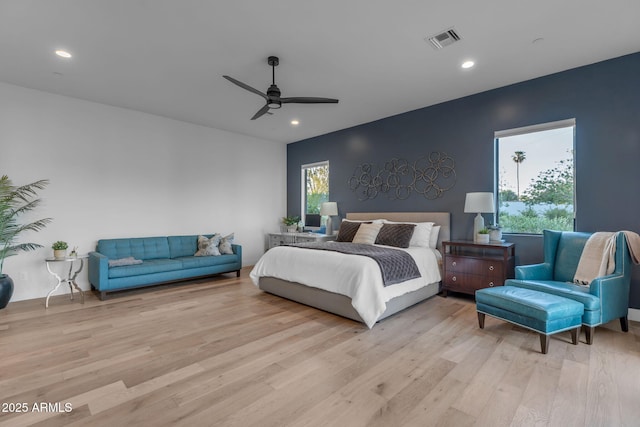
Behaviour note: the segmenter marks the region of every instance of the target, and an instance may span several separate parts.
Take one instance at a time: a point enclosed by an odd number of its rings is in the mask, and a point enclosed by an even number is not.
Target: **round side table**
[[[48,308],[49,299],[52,294],[59,288],[62,283],[66,283],[69,287],[71,296],[70,299],[74,300],[73,291],[74,286],[81,296],[81,303],[84,304],[84,294],[75,281],[76,278],[83,268],[84,264],[84,259],[88,259],[88,255],[82,255],[82,256],[59,258],[49,258],[45,259],[47,269],[58,281],[54,288],[47,294],[45,305],[45,308]],[[51,269],[51,264],[55,263],[68,263],[69,265],[68,273],[62,277]],[[75,261],[80,261],[78,266]],[[74,270],[74,266],[78,267]]]

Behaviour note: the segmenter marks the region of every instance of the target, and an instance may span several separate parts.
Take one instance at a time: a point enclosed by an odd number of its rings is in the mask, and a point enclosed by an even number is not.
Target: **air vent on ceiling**
[[[425,39],[437,50],[439,50],[456,42],[460,40],[461,38],[457,33],[453,27],[449,29],[434,35]]]

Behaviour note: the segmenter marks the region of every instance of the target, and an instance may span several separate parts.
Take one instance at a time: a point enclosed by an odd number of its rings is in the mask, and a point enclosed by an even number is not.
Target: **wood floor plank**
[[[371,330],[362,324],[267,294],[256,288],[248,278],[249,268],[244,268],[240,278],[224,275],[204,280],[117,293],[104,302],[88,291],[83,305],[63,295],[52,297],[49,309],[44,309],[44,299],[14,302],[0,312],[0,403],[8,405],[0,415],[0,426],[109,426],[113,425],[278,427],[283,426],[548,426],[635,425],[640,417],[640,406],[636,403],[640,385],[639,377],[630,373],[640,372],[640,323],[630,322],[628,334],[620,331],[617,321],[596,329],[593,345],[574,345],[561,333],[551,338],[549,354],[540,354],[538,334],[489,318],[484,330],[479,329],[473,300],[465,296],[433,297],[375,325]],[[32,411],[33,405],[72,404],[71,412]],[[8,403],[26,402],[30,410],[26,414],[9,410]]]

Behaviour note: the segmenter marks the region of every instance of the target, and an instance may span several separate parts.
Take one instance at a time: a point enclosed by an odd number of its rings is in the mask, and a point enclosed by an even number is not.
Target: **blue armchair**
[[[592,233],[576,232],[564,232],[544,230],[544,263],[515,267],[515,279],[510,279],[505,282],[505,286],[512,286],[540,291],[578,301],[584,305],[582,323],[585,330],[587,344],[592,344],[595,327],[615,319],[619,319],[623,331],[628,332],[628,307],[631,276],[631,259],[623,233],[618,233],[616,243],[615,270],[612,274],[594,279],[589,286],[583,286],[572,283],[585,244]]]

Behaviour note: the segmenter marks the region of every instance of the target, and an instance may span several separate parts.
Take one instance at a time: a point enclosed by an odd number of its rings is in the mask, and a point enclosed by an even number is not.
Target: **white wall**
[[[98,239],[105,238],[235,232],[235,242],[243,245],[243,265],[253,265],[264,251],[265,233],[279,230],[278,219],[286,214],[286,145],[133,111],[0,83],[0,174],[7,174],[16,186],[42,179],[50,179],[49,187],[39,193],[44,203],[30,219],[53,217],[53,222],[43,231],[26,235],[19,240],[43,244],[45,248],[5,259],[4,273],[11,275],[16,285],[12,301],[46,296],[56,280],[46,271],[44,259],[52,255],[51,242],[63,239],[83,253],[93,250]],[[77,280],[83,289],[89,289],[86,267]]]

